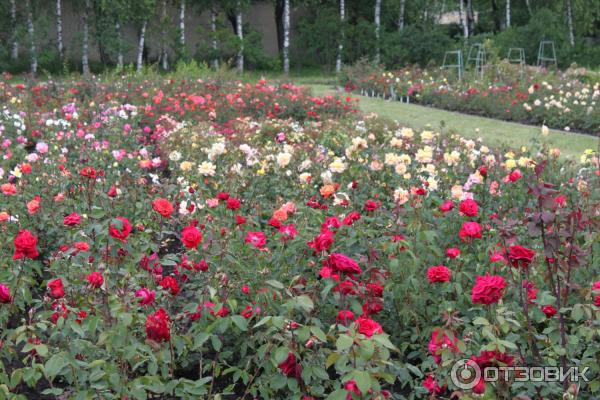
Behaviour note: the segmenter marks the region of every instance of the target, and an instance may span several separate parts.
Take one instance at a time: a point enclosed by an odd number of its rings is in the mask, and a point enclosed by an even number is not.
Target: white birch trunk
[[[506,29],[510,28],[511,24],[511,2],[510,0],[506,0]]]
[[[244,52],[243,33],[242,12],[241,5],[241,1],[238,0],[238,8],[236,18],[236,27],[237,35],[240,41],[240,46],[237,57],[237,69],[238,73],[243,73],[244,69]]]
[[[162,0],[161,9],[161,20],[160,18],[162,28],[161,35],[161,53],[160,57],[162,69],[167,70],[169,65],[168,64],[167,38],[166,26],[168,22],[167,19],[167,0]]]
[[[342,62],[343,46],[344,36],[345,8],[345,0],[340,0],[339,7],[340,5],[340,26],[341,24],[340,32],[340,36],[338,46],[338,50],[336,64],[336,72],[340,74],[342,67]]]
[[[380,53],[380,39],[381,17],[381,0],[376,0],[375,5],[375,13],[374,17],[375,27],[376,51],[375,58],[375,63],[379,65],[381,56]]]
[[[461,24],[463,28],[463,32],[464,38],[468,38],[469,36],[468,23],[467,25],[465,10],[464,4],[464,0],[460,0],[459,3],[459,15]]]
[[[525,0],[526,7],[528,11],[528,13],[531,18],[532,15],[532,11],[531,7],[530,0]]]
[[[290,62],[289,58],[290,36],[290,0],[284,0],[283,21],[283,28],[284,32],[283,43],[283,69],[285,74],[289,74]]]
[[[141,71],[143,64],[143,53],[145,38],[147,24],[147,20],[144,20],[144,21],[141,28],[140,33],[137,52],[137,56],[136,69],[137,72]]]
[[[180,0],[179,18],[180,40],[181,49],[182,53],[185,51],[186,40],[185,39],[185,9],[186,5],[185,0]]]
[[[56,0],[56,19],[57,41],[57,48],[60,60],[64,59],[63,58],[63,42],[62,11],[62,0]]]
[[[89,16],[90,2],[89,0],[85,0],[83,16],[83,29],[82,52],[82,69],[84,77],[90,75],[89,62]]]
[[[122,47],[122,36],[121,25],[119,21],[117,20],[115,24],[115,28],[117,36],[117,68],[122,71],[124,64],[123,54]]]
[[[211,10],[211,22],[212,44],[212,48],[214,52],[214,57],[212,61],[212,65],[215,70],[219,68],[219,60],[217,55],[218,50],[217,33],[217,13],[214,5],[212,5]]]
[[[38,66],[37,53],[35,39],[35,33],[33,19],[33,13],[32,9],[31,0],[26,0],[27,16],[27,28],[30,41],[30,67],[31,73],[36,74]]]
[[[10,8],[11,24],[12,33],[11,54],[11,59],[16,60],[19,55],[19,45],[16,33],[17,23],[16,4],[16,0],[11,0],[10,2],[11,10]]]
[[[567,19],[569,34],[569,42],[571,46],[575,46],[575,41],[573,25],[572,13],[571,0],[566,0]]]
[[[402,31],[404,27],[405,21],[405,0],[400,0],[400,9],[399,14],[398,27],[399,31]]]

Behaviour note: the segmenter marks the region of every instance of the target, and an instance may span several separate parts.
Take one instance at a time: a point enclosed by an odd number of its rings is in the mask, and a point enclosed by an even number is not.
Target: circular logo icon
[[[475,387],[481,378],[481,369],[474,361],[467,359],[461,359],[453,365],[450,375],[452,383],[457,387],[464,390],[469,390]]]

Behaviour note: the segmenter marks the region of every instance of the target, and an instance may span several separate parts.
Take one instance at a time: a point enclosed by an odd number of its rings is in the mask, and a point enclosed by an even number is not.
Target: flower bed
[[[513,71],[502,78],[485,78],[481,80],[469,78],[459,82],[438,71],[423,70],[417,68],[388,72],[358,69],[347,71],[342,82],[348,91],[354,91],[370,96],[377,96],[402,100],[448,110],[470,113],[488,117],[539,125],[544,124],[552,128],[578,131],[594,134],[600,134],[600,84],[585,82],[569,73],[554,75],[530,71],[522,78]],[[511,66],[503,66],[510,70]]]
[[[0,297],[0,393],[7,398],[219,398],[360,399],[447,397],[453,392],[466,398],[486,392],[490,398],[512,394],[546,399],[569,393],[588,399],[597,395],[600,300],[598,265],[598,155],[589,150],[575,169],[558,160],[559,151],[537,142],[529,149],[488,149],[484,144],[445,133],[416,132],[385,121],[354,115],[353,99],[315,98],[291,85],[123,80],[112,84],[71,82],[45,84],[29,88],[2,83],[0,94],[6,106],[1,116]],[[461,389],[449,378],[454,362],[462,358],[478,365],[576,365],[590,368],[586,375],[597,383],[476,382],[470,389]]]

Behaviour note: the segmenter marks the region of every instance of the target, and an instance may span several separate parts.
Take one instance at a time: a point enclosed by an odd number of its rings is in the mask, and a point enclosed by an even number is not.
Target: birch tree
[[[236,31],[239,41],[239,47],[237,57],[237,69],[238,73],[244,73],[244,42],[242,16],[242,4],[241,0],[238,0],[236,10]]]
[[[374,19],[375,25],[375,34],[376,46],[375,63],[379,65],[381,57],[380,50],[380,40],[381,18],[381,0],[376,0],[375,5]]]
[[[343,48],[343,44],[345,36],[344,29],[345,31],[345,0],[339,0],[340,24],[340,35],[339,39],[337,56],[336,63],[336,72],[339,73],[341,72],[342,64]]]
[[[147,25],[147,19],[144,19],[141,26],[139,36],[137,52],[136,63],[136,71],[139,72],[142,70],[143,62],[143,54],[145,42],[145,38]]]
[[[575,46],[575,41],[573,25],[572,11],[572,7],[571,0],[565,0],[566,4],[567,22],[568,26],[569,42],[571,46]]]
[[[17,15],[16,0],[10,0],[10,9],[11,27],[12,31],[11,36],[11,59],[14,60],[18,59],[19,53],[19,44],[17,34]]]
[[[26,0],[25,5],[26,3],[27,25],[27,29],[30,42],[30,70],[32,74],[36,74],[38,66],[37,52],[35,40],[35,32],[33,19],[32,0]]]
[[[186,0],[180,0],[179,15],[179,31],[180,37],[179,39],[181,48],[181,52],[184,53],[185,51],[186,40],[185,37],[185,16],[186,4]]]
[[[405,4],[406,0],[400,0],[400,6],[398,24],[398,30],[401,31],[404,29],[405,19]]]
[[[63,38],[62,15],[62,0],[56,0],[56,20],[57,42],[57,48],[58,54],[60,59],[63,60]]]
[[[167,0],[161,0],[161,12],[160,16],[161,34],[161,51],[160,55],[161,65],[163,70],[167,70],[169,66],[168,61],[167,37],[167,33],[166,29],[168,25],[167,16]]]
[[[210,8],[211,16],[211,43],[214,54],[212,62],[212,65],[215,70],[219,68],[218,48],[217,33],[217,11],[216,6],[213,1]]]
[[[290,64],[289,56],[290,38],[290,0],[284,0],[283,21],[283,29],[284,33],[283,42],[283,68],[285,74],[289,74]]]
[[[463,32],[464,38],[468,38],[469,37],[469,33],[468,24],[467,24],[465,11],[464,0],[459,0],[459,16],[460,22],[463,28]]]
[[[511,2],[510,0],[506,0],[506,29],[509,29],[511,25]]]
[[[122,33],[121,24],[119,18],[121,17],[117,16],[117,19],[115,23],[115,29],[117,37],[117,68],[118,70],[122,70],[124,65],[123,53],[122,44]]]
[[[83,26],[82,54],[81,58],[83,75],[88,77],[90,73],[89,62],[89,24],[90,4],[90,0],[85,0],[84,5],[84,9],[82,14]]]

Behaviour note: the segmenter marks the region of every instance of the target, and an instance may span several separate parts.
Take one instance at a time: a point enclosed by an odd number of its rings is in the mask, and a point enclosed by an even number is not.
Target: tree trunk
[[[12,0],[10,2],[11,7],[10,11],[11,23],[11,30],[12,28],[11,38],[12,42],[11,47],[11,59],[14,60],[18,59],[19,53],[19,45],[16,32],[17,28],[17,18],[16,1]]]
[[[83,29],[82,52],[82,70],[84,76],[89,76],[90,72],[89,65],[89,50],[89,22],[90,0],[85,0],[84,9],[82,17],[83,21]]]
[[[35,39],[35,33],[33,19],[33,12],[32,7],[31,0],[26,0],[27,16],[27,28],[30,41],[30,69],[32,74],[36,74],[38,65],[37,54]]]
[[[471,35],[474,33],[475,29],[475,21],[473,7],[473,1],[471,0],[467,0],[467,7],[466,11],[467,15],[467,19],[468,29]]]
[[[398,30],[401,31],[404,29],[405,19],[405,4],[406,0],[400,0],[400,7],[398,23]]]
[[[238,0],[237,6],[236,23],[236,29],[237,35],[239,39],[239,48],[237,56],[237,69],[238,73],[243,73],[244,69],[244,51],[243,32],[242,13],[241,2],[242,1]]]
[[[214,3],[211,7],[211,25],[212,43],[212,47],[214,54],[212,62],[212,65],[215,70],[219,68],[218,46],[217,37],[217,12]]]
[[[506,0],[506,24],[505,28],[508,29],[510,28],[511,24],[511,4],[510,0]]]
[[[566,0],[567,21],[568,25],[569,37],[569,42],[571,46],[575,46],[575,41],[573,25],[572,13],[571,0]]]
[[[469,32],[468,25],[466,21],[465,10],[464,4],[464,0],[460,0],[459,3],[459,15],[461,26],[462,24],[464,38],[468,38],[469,36]]]
[[[167,0],[162,0],[161,9],[161,17],[160,19],[162,28],[161,35],[161,52],[160,56],[161,64],[163,70],[167,70],[169,65],[168,62],[167,39],[167,35],[166,28],[168,22],[167,19]]]
[[[136,70],[137,72],[141,71],[143,64],[143,55],[145,39],[146,30],[147,24],[147,20],[144,20],[140,32],[138,47],[137,51],[137,55]]]
[[[533,15],[531,6],[530,1],[531,0],[525,0],[526,7],[529,15],[531,17]]]
[[[495,28],[495,32],[499,32],[501,29],[501,12],[497,3],[496,0],[491,0],[492,12],[494,23]]]
[[[277,39],[278,51],[281,52],[283,51],[283,39],[284,35],[283,33],[284,29],[283,24],[284,4],[284,0],[275,0],[275,21],[277,33]]]
[[[185,39],[185,9],[186,5],[185,0],[180,0],[179,20],[180,38],[181,52],[184,53],[185,51],[186,40]]]
[[[62,0],[56,0],[56,19],[57,41],[57,48],[60,60],[63,60],[63,40],[62,29],[63,31],[62,24]]]
[[[290,64],[289,56],[290,38],[290,0],[284,0],[284,10],[283,21],[284,29],[283,52],[283,67],[285,75],[289,74]]]
[[[380,40],[381,18],[381,0],[376,0],[375,5],[375,11],[374,15],[375,29],[376,50],[375,59],[375,63],[379,65],[381,57],[380,50]]]
[[[122,43],[122,36],[121,25],[119,20],[117,20],[115,24],[115,28],[117,36],[117,68],[122,71],[124,64],[123,56]]]
[[[345,12],[345,0],[340,0],[339,6],[340,16],[340,36],[338,46],[338,50],[336,64],[336,72],[339,73],[341,72],[342,64],[343,49],[343,45],[345,34],[344,35]]]

